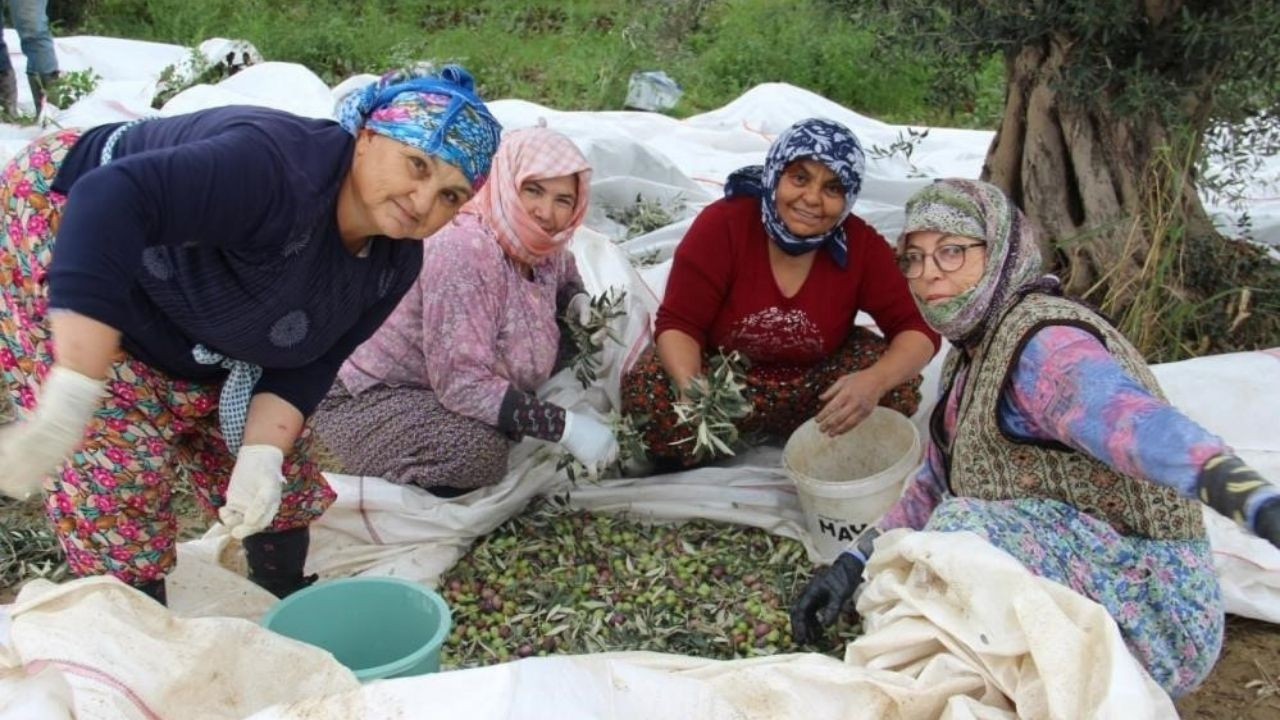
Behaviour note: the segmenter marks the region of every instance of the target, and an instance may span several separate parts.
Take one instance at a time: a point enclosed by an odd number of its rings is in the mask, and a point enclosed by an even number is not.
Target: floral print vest
[[[1116,472],[1101,461],[1058,442],[1009,437],[998,424],[999,401],[1026,341],[1046,325],[1073,325],[1096,335],[1131,376],[1155,396],[1163,398],[1159,385],[1136,349],[1108,322],[1079,303],[1057,296],[1030,294],[1013,305],[975,348],[959,402],[954,437],[946,443],[942,414],[960,368],[968,358],[954,347],[945,361],[941,381],[946,390],[931,417],[931,433],[945,460],[952,494],[990,500],[1036,497],[1058,500],[1111,524],[1122,534],[1169,540],[1205,538],[1205,531],[1198,503],[1160,485]]]

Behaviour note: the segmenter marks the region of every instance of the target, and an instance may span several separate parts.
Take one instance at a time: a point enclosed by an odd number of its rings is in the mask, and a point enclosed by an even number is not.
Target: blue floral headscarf
[[[839,122],[811,117],[797,122],[781,134],[770,147],[763,166],[746,166],[729,175],[725,188],[725,197],[748,195],[761,199],[762,221],[770,237],[785,252],[791,255],[800,255],[825,246],[840,268],[847,266],[847,240],[842,224],[850,213],[860,191],[865,167],[864,151],[853,132]],[[845,189],[845,202],[842,214],[833,228],[823,235],[808,237],[797,236],[788,229],[777,212],[776,190],[783,171],[788,164],[804,157],[820,162],[834,173]]]
[[[353,135],[362,127],[440,158],[461,170],[474,190],[478,190],[487,178],[500,138],[501,126],[474,91],[473,77],[461,66],[450,64],[438,71],[426,66],[388,73],[376,81],[346,96],[337,107],[338,122]]]

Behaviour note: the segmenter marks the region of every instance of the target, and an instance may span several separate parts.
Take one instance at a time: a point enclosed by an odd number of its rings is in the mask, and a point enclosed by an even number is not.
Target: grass
[[[622,109],[631,72],[663,69],[686,90],[672,115],[685,116],[721,106],[758,83],[783,81],[815,91],[845,106],[888,121],[994,127],[1003,93],[1002,69],[996,60],[974,80],[983,89],[975,106],[952,113],[929,102],[929,71],[924,66],[887,61],[875,50],[876,28],[856,25],[823,0],[632,0],[586,0],[579,2],[476,0],[411,1],[405,0],[313,0],[304,4],[255,0],[86,0],[78,13],[66,13],[72,24],[57,30],[193,45],[213,36],[249,39],[270,60],[300,62],[331,84],[358,72],[375,72],[417,60],[458,61],[472,71],[485,98],[519,97],[566,110]]]
[[[1128,277],[1104,276],[1085,296],[1100,297],[1099,306],[1150,363],[1169,362],[1205,355],[1273,347],[1280,341],[1280,264],[1268,259],[1263,249],[1241,240],[1222,239],[1189,230],[1182,198],[1186,193],[1186,174],[1180,171],[1192,162],[1184,154],[1165,149],[1157,158],[1147,177],[1148,197],[1139,216],[1131,219],[1124,253],[1143,257],[1139,271]]]

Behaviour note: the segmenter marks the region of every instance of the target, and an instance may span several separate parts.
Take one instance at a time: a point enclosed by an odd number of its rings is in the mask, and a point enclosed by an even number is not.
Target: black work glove
[[[1197,478],[1197,490],[1200,500],[1225,516],[1245,526],[1245,509],[1258,493],[1274,494],[1274,486],[1236,456],[1229,454],[1222,454],[1213,457],[1204,464]],[[1263,501],[1254,514],[1251,531],[1280,548],[1280,498],[1274,497]]]
[[[1257,510],[1254,521],[1254,530],[1257,536],[1268,541],[1280,549],[1280,497],[1266,503]]]
[[[864,568],[864,563],[851,553],[842,553],[830,567],[815,574],[793,605],[791,611],[792,636],[796,642],[814,644],[822,640],[824,628],[833,624],[844,606],[850,599],[861,582]]]

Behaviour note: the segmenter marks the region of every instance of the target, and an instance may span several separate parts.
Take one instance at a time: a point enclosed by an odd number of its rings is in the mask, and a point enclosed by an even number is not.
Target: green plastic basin
[[[322,582],[295,593],[280,601],[262,618],[261,625],[274,632],[327,650],[362,681],[426,674],[438,671],[442,646],[451,629],[451,612],[443,599],[429,587],[396,578],[384,577],[358,577]]]

